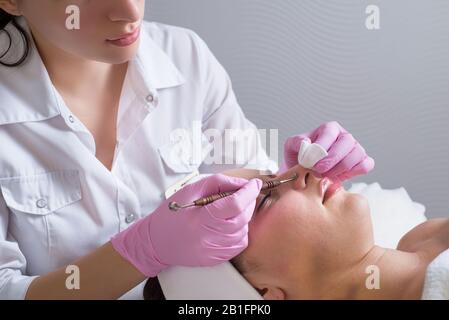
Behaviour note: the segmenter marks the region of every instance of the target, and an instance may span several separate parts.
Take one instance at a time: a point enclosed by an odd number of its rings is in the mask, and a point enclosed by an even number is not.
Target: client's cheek
[[[288,223],[285,214],[277,207],[272,209],[267,209],[261,212],[257,213],[249,225],[249,239],[255,239],[255,241],[262,241],[262,239],[275,239],[279,238],[282,233],[285,232]]]
[[[277,252],[282,243],[286,243],[284,239],[283,234],[276,225],[270,225],[263,223],[256,222],[250,225],[248,239],[249,239],[248,246],[244,254],[256,257],[270,257]]]

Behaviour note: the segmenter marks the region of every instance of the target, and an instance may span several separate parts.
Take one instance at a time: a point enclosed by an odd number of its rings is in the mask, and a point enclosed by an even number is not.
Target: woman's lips
[[[323,201],[323,203],[327,201],[329,199],[338,191],[342,188],[342,184],[338,182],[334,182],[328,178],[325,178],[321,180],[320,184],[321,190],[321,194]]]
[[[140,32],[140,26],[133,31],[133,32],[122,36],[118,38],[112,39],[113,40],[108,39],[107,42],[111,44],[119,47],[123,47],[128,46],[132,44],[138,39]]]

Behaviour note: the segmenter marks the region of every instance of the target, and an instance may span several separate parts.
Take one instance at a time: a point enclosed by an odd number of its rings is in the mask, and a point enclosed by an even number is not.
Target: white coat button
[[[42,198],[36,201],[36,206],[41,209],[46,207],[47,205],[47,201],[44,199]]]
[[[71,114],[69,117],[69,121],[72,123],[76,122],[75,121],[73,116]]]
[[[154,96],[151,94],[150,94],[146,96],[146,100],[147,102],[152,103],[154,100]]]
[[[125,219],[126,223],[130,224],[130,223],[134,222],[136,218],[135,214],[131,213],[132,214],[128,214]]]

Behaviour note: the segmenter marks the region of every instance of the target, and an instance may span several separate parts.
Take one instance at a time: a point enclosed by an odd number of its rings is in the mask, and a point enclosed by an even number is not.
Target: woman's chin
[[[109,48],[103,52],[103,54],[95,60],[110,64],[116,65],[121,64],[128,62],[133,59],[136,55],[138,50],[138,42],[131,46],[123,48],[109,46]]]

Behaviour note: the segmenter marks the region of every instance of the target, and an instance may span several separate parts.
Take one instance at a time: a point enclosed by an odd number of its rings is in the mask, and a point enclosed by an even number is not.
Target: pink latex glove
[[[160,205],[154,212],[138,221],[127,229],[112,238],[112,244],[116,251],[132,264],[141,272],[148,277],[153,277],[170,265],[191,266],[212,266],[228,261],[243,251],[248,246],[248,224],[255,208],[256,200],[262,186],[262,181],[258,179],[248,180],[218,174],[204,179],[185,187]],[[204,207],[194,207],[174,212],[168,208],[169,202],[174,201],[180,204],[190,203],[199,198],[221,192],[232,191],[240,189],[232,195],[216,201]]]
[[[316,129],[306,133],[288,138],[284,145],[284,161],[281,167],[281,173],[298,164],[298,154],[301,144],[304,139],[308,139],[310,142],[319,144],[328,152],[328,156],[318,162],[312,169],[318,176],[327,177],[335,181],[343,182],[356,176],[363,175],[371,171],[375,165],[374,159],[368,156],[364,148],[356,141],[354,137],[337,122],[330,122],[322,125]]]

